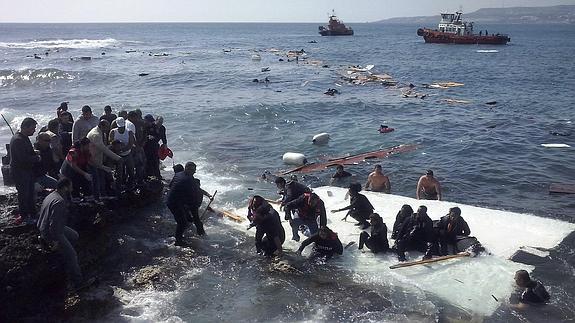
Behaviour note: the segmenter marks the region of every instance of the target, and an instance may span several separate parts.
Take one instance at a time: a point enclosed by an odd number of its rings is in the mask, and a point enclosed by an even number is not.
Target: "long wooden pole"
[[[394,269],[407,267],[425,264],[438,262],[450,259],[468,257],[471,255],[467,252],[464,252],[453,255],[450,255],[438,257],[430,259],[416,261],[400,263],[389,267],[390,269]]]
[[[212,198],[208,204],[206,208],[200,217],[200,219],[203,219],[206,213],[210,208],[210,206],[213,201],[214,200],[217,193],[217,189],[212,196]]]

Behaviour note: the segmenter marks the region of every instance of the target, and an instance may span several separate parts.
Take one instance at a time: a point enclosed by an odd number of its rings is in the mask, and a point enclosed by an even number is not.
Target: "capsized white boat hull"
[[[510,257],[524,246],[548,249],[555,247],[570,233],[575,230],[575,224],[528,214],[522,214],[443,201],[418,200],[402,196],[370,192],[363,192],[387,224],[389,237],[397,213],[403,204],[410,204],[415,211],[420,204],[428,207],[428,215],[435,221],[448,213],[449,208],[456,206],[461,208],[463,217],[469,224],[472,236],[476,236],[489,252],[474,258],[459,258],[431,264],[391,270],[389,266],[398,263],[396,255],[391,253],[374,255],[370,252],[359,252],[355,246],[345,250],[343,256],[334,258],[331,265],[354,271],[353,279],[359,283],[386,286],[398,286],[402,289],[415,294],[430,293],[463,310],[478,315],[490,316],[515,290],[514,275],[515,271],[521,269],[531,271],[533,267],[511,261]],[[349,200],[345,200],[346,189],[334,187],[320,187],[313,190],[324,200],[328,215],[328,226],[336,232],[344,245],[352,241],[358,241],[360,231],[354,224],[354,220],[348,217],[348,222],[341,221],[346,212],[331,214],[331,210],[341,208],[349,204]],[[284,248],[297,248],[300,244],[290,240],[291,230],[288,223],[284,222],[287,238]],[[415,252],[407,255],[409,260],[418,260],[422,254]],[[245,208],[237,213],[245,214]],[[245,224],[237,226],[245,230]],[[394,242],[390,238],[390,246]]]

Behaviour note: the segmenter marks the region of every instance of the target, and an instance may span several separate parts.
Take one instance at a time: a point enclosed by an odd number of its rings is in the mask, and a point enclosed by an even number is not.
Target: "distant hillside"
[[[575,24],[575,5],[558,5],[560,6],[537,7],[522,7],[500,8],[483,8],[471,13],[463,13],[463,17],[464,21],[472,21],[478,23],[509,24]],[[439,12],[438,15],[432,16],[406,17],[391,18],[375,22],[375,23],[394,24],[416,24],[430,26],[436,25],[440,19]]]

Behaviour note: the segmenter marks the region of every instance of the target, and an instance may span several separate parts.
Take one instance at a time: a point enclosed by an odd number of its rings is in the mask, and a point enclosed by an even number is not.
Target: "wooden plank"
[[[575,194],[575,184],[563,183],[551,183],[549,187],[549,193],[556,193],[571,194]]]
[[[432,258],[433,259],[422,260],[409,262],[405,262],[390,266],[389,268],[392,269],[402,268],[424,264],[433,263],[442,261],[450,259],[468,257],[470,256],[470,254],[466,252],[462,252],[454,255],[450,255]]]

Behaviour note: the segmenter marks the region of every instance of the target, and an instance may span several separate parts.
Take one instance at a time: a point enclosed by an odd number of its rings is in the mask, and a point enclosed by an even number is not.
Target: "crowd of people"
[[[57,108],[57,116],[41,129],[33,145],[29,138],[36,132],[37,122],[31,118],[25,118],[10,142],[10,171],[18,192],[19,216],[16,221],[37,224],[42,244],[57,243],[74,286],[79,287],[86,285],[81,273],[76,253],[71,242],[78,239],[78,233],[66,225],[69,201],[73,198],[91,200],[96,203],[123,190],[133,189],[149,177],[160,179],[160,159],[168,154],[166,132],[162,117],[143,116],[139,109],[132,111],[119,111],[118,115],[113,114],[110,106],[106,106],[101,117],[94,116],[89,106],[82,107],[82,114],[75,122],[66,103]],[[390,181],[377,164],[364,185],[351,182],[353,176],[339,164],[331,182],[349,181],[348,190],[350,205],[330,211],[334,213],[346,211],[343,222],[351,215],[360,230],[358,249],[366,247],[373,253],[394,252],[401,262],[406,261],[406,252],[415,251],[423,253],[424,260],[436,255],[442,256],[470,250],[481,251],[482,247],[476,239],[469,236],[471,232],[458,207],[451,208],[448,214],[437,221],[431,221],[425,205],[420,205],[415,213],[410,205],[403,205],[397,214],[391,230],[391,239],[395,241],[391,247],[387,236],[388,228],[367,197],[359,192],[363,189],[386,193],[391,191]],[[344,248],[337,234],[327,226],[327,214],[324,201],[309,188],[292,177],[290,181],[278,176],[274,181],[282,199],[273,202],[255,194],[249,201],[247,218],[250,222],[248,229],[256,227],[255,242],[256,251],[269,257],[282,255],[286,234],[279,214],[269,203],[278,203],[292,230],[292,240],[299,242],[302,234],[305,238],[296,252],[300,255],[308,245],[314,245],[309,258],[328,260],[334,256],[343,254]],[[193,223],[199,236],[206,235],[199,209],[205,196],[211,200],[215,197],[202,189],[199,179],[195,178],[196,166],[193,162],[174,166],[175,174],[169,185],[166,205],[176,220],[175,246],[185,246],[184,233],[189,223]],[[522,300],[527,303],[543,303],[550,297],[541,283],[531,280],[526,272],[521,271],[516,274],[517,285],[525,289]],[[441,186],[429,169],[417,182],[416,198],[441,200]],[[37,187],[54,189],[43,201],[40,211],[36,211]]]
[[[155,117],[150,114],[143,116],[139,109],[132,111],[119,111],[118,115],[113,114],[110,106],[104,107],[104,114],[100,117],[95,116],[88,105],[83,106],[81,116],[75,121],[68,109],[68,105],[65,101],[57,109],[55,118],[49,121],[47,125],[41,128],[33,144],[29,138],[35,134],[38,123],[32,118],[26,118],[21,122],[20,129],[12,137],[9,148],[10,164],[10,175],[16,185],[19,214],[15,220],[15,224],[37,225],[42,243],[48,246],[56,242],[62,254],[75,286],[79,286],[82,281],[75,251],[70,241],[78,239],[78,233],[66,225],[70,201],[83,200],[103,205],[105,199],[115,199],[120,192],[138,187],[149,177],[160,179],[160,159],[171,153],[167,145],[166,132],[162,117]],[[36,207],[37,192],[44,189],[54,190],[43,200],[39,213]]]
[[[92,110],[88,105],[83,106],[81,115],[75,122],[65,101],[57,109],[55,118],[49,121],[47,125],[41,128],[33,144],[28,137],[33,136],[38,125],[35,119],[26,118],[22,121],[20,129],[11,139],[10,148],[10,173],[16,185],[20,214],[16,222],[36,221],[36,187],[51,189],[56,189],[58,178],[68,178],[73,184],[72,196],[98,202],[123,190],[131,189],[140,184],[149,176],[160,178],[160,151],[167,148],[166,130],[164,126],[162,117],[155,117],[150,114],[143,116],[139,109],[132,111],[120,111],[116,117],[109,105],[104,108],[104,114],[100,117],[93,115]]]

